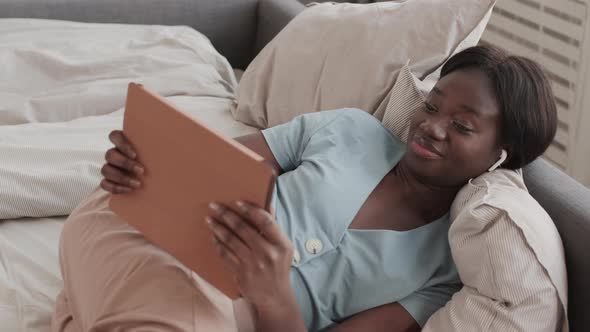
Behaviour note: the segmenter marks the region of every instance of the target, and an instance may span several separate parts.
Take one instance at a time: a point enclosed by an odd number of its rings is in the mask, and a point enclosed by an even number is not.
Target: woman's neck
[[[433,221],[441,217],[448,212],[456,195],[462,186],[452,187],[439,186],[429,183],[424,179],[419,177],[409,169],[403,159],[402,159],[392,171],[397,180],[395,184],[400,185],[403,197],[403,201],[427,222]]]

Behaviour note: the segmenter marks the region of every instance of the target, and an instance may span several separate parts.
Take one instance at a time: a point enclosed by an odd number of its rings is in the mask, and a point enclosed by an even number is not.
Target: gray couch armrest
[[[544,208],[552,218],[561,236],[565,251],[568,276],[570,329],[572,332],[579,331],[587,331],[590,326],[590,316],[587,311],[590,306],[590,289],[588,282],[590,275],[590,190],[542,159],[538,159],[524,169],[525,182],[531,194]]]
[[[251,59],[256,41],[257,19],[257,0],[144,0],[4,0],[0,0],[0,18],[35,18],[54,19],[85,22],[139,24],[172,25],[184,25],[193,27],[208,37],[219,52],[226,56],[233,66],[245,68]]]
[[[258,10],[258,29],[255,50],[256,54],[286,26],[288,22],[305,9],[305,6],[301,3],[295,0],[260,0]]]

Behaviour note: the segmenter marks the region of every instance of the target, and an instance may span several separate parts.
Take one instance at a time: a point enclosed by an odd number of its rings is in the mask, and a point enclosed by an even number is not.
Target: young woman
[[[142,186],[137,177],[144,169],[136,161],[136,155],[121,131],[113,131],[109,137],[116,147],[107,152],[101,187],[70,216],[64,228],[61,243],[61,263],[65,286],[59,298],[53,322],[54,331],[221,331],[225,330],[256,331],[418,331],[432,313],[445,304],[461,285],[450,254],[447,236],[449,224],[447,213],[456,194],[468,180],[482,174],[500,160],[501,167],[516,169],[528,164],[545,151],[556,133],[556,109],[549,83],[538,65],[527,59],[510,56],[490,47],[473,47],[453,56],[443,67],[441,77],[421,110],[413,116],[407,146],[367,113],[354,108],[306,114],[287,123],[236,140],[263,156],[279,175],[274,200],[275,217],[244,201],[236,211],[212,202],[209,224],[220,255],[236,276],[243,298],[233,304],[172,258],[150,244],[108,209],[109,194],[124,194]]]

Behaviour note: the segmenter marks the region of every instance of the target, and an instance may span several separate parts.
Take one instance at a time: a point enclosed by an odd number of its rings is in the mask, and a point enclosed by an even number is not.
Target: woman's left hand
[[[237,202],[238,211],[214,203],[210,205],[212,214],[207,221],[214,234],[214,240],[219,254],[230,269],[236,273],[236,280],[242,295],[259,310],[265,311],[272,308],[293,300],[294,294],[291,287],[289,271],[293,258],[293,245],[286,235],[282,233],[271,214],[260,208],[244,202]]]

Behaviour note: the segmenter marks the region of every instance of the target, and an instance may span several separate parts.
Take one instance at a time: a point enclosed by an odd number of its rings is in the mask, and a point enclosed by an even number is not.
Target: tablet
[[[109,203],[112,210],[124,220],[139,231],[152,243],[166,251],[232,299],[240,296],[232,273],[223,263],[213,244],[213,235],[204,218],[210,214],[208,204],[215,201],[236,209],[235,201],[242,200],[261,206],[270,212],[270,202],[276,176],[271,166],[265,163],[262,157],[239,143],[203,123],[184,114],[164,99],[138,84],[129,83],[124,118],[123,131],[137,153],[139,162],[145,167],[145,173],[139,177],[143,186],[130,193],[112,195]]]

